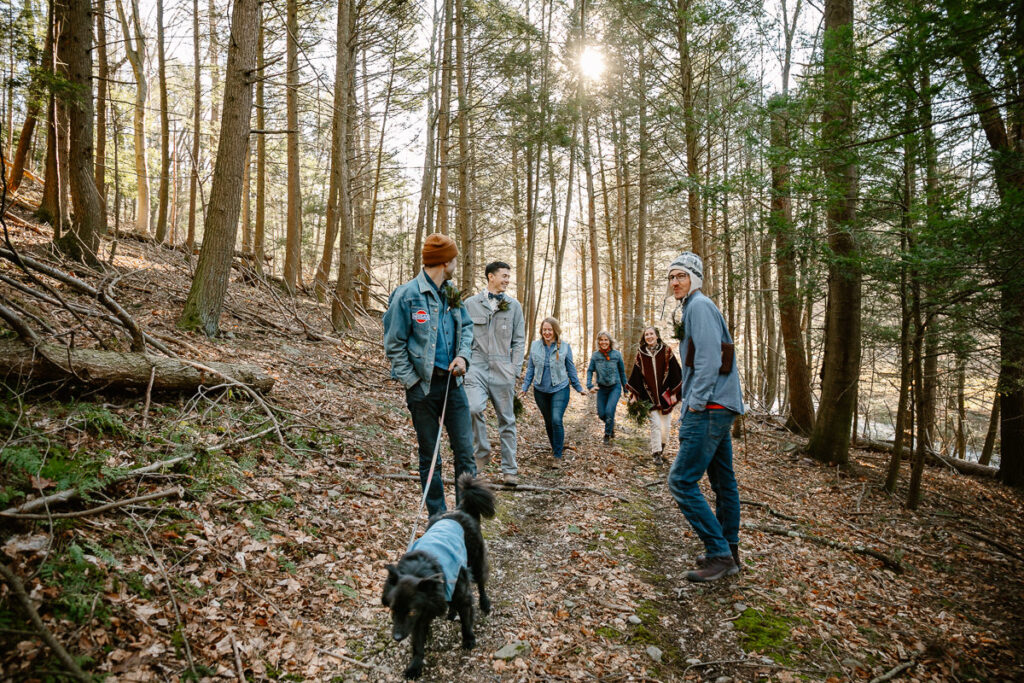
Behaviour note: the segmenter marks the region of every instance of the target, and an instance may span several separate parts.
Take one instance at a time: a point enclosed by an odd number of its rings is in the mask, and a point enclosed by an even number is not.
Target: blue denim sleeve
[[[624,369],[624,361],[622,357],[621,353],[619,353],[617,359],[617,365],[620,382],[624,389],[628,380],[627,380]]]
[[[685,397],[687,406],[697,411],[703,411],[715,388],[721,363],[721,345],[722,334],[715,307],[709,300],[699,300],[691,313],[687,325],[695,348],[693,374],[689,395]]]
[[[579,393],[584,391],[579,379],[572,355],[571,347],[566,343],[567,351],[565,359],[566,370],[570,383]]]
[[[521,390],[524,392],[528,390],[533,381],[535,373],[535,367],[532,354],[528,358],[527,367]]]
[[[589,389],[593,388],[593,376],[596,371],[596,353],[591,357],[586,373],[586,380],[587,388]]]
[[[408,353],[408,347],[411,318],[406,310],[405,299],[398,290],[393,295],[383,319],[385,353],[391,364],[391,375],[408,389],[415,385],[420,379],[413,366]]]

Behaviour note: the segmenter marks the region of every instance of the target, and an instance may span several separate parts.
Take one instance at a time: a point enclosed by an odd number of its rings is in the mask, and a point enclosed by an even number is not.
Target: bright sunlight
[[[599,47],[591,46],[587,46],[583,51],[580,57],[579,64],[582,75],[589,80],[598,80],[604,74],[605,66],[604,56]]]

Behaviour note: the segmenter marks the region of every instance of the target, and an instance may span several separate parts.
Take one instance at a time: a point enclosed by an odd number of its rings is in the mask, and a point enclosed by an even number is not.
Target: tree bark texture
[[[235,0],[233,5],[231,31],[225,80],[220,135],[207,216],[204,225],[204,238],[191,288],[179,324],[183,328],[200,330],[210,336],[217,333],[223,300],[227,290],[239,218],[244,166],[250,131],[250,117],[252,106],[252,75],[256,68],[257,18],[258,0]]]
[[[861,283],[862,273],[855,233],[858,174],[853,148],[846,147],[855,137],[851,75],[855,54],[853,16],[853,0],[827,0],[825,6],[824,67],[825,108],[822,119],[822,141],[827,148],[824,161],[824,175],[827,186],[826,228],[832,255],[829,266],[823,375],[819,409],[809,443],[809,451],[815,459],[832,464],[847,463],[860,367],[861,343]]]
[[[69,380],[78,385],[116,389],[147,389],[153,372],[153,391],[194,391],[201,386],[214,386],[224,384],[223,377],[202,371],[177,359],[140,353],[90,349],[68,349],[62,345],[47,343],[32,347],[20,341],[4,340],[0,342],[0,375],[13,374],[36,381]],[[257,366],[251,364],[204,361],[203,365],[264,393],[272,389],[275,379]]]
[[[354,233],[350,189],[350,173],[347,154],[347,139],[352,134],[348,116],[352,82],[354,73],[352,55],[354,7],[352,0],[340,0],[338,7],[337,38],[338,50],[335,88],[343,93],[344,101],[338,105],[343,112],[340,130],[341,152],[338,156],[338,168],[331,173],[337,173],[339,224],[339,253],[338,276],[331,308],[331,320],[335,329],[342,329],[350,326],[354,318],[354,291],[355,261],[353,246]]]
[[[67,69],[70,91],[66,99],[69,121],[69,177],[74,213],[71,229],[57,241],[59,248],[74,259],[96,265],[100,237],[105,231],[102,216],[101,200],[94,183],[94,173],[92,74],[92,21],[90,0],[61,0],[58,6],[63,18],[63,28],[58,45],[59,57]]]
[[[293,295],[301,285],[302,204],[300,181],[301,174],[299,158],[298,101],[298,0],[287,0],[287,34],[286,43],[287,65],[286,90],[287,146],[287,218],[284,275],[285,289]]]
[[[132,68],[136,82],[133,122],[134,142],[134,156],[137,186],[136,229],[144,234],[150,234],[150,194],[146,135],[146,111],[148,96],[148,84],[145,71],[146,51],[146,39],[143,33],[138,8],[138,0],[129,0],[132,16],[130,24],[125,13],[122,0],[116,0],[118,14],[122,26],[126,56]],[[134,35],[134,45],[131,39]]]

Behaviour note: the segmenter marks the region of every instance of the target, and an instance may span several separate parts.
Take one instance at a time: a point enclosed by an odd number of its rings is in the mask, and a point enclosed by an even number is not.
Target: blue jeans
[[[731,556],[729,545],[737,543],[740,520],[740,500],[732,463],[732,447],[730,429],[737,414],[725,409],[708,409],[698,412],[686,410],[680,420],[679,436],[680,442],[678,455],[670,471],[668,481],[670,491],[682,512],[704,544],[707,557]],[[713,514],[698,484],[706,471],[716,498],[716,508]]]
[[[564,434],[563,417],[568,404],[571,389],[567,386],[562,389],[551,393],[544,392],[534,389],[534,395],[536,403],[543,417],[548,438],[555,458],[560,460],[563,456],[564,440]]]
[[[432,380],[429,394],[423,396],[423,389],[419,383],[406,390],[406,402],[411,414],[418,441],[419,473],[422,491],[426,486],[436,440],[441,438],[439,422],[445,402],[446,379],[436,377]],[[453,377],[448,392],[444,424],[453,453],[455,480],[464,472],[476,473],[473,451],[472,424],[467,398],[463,386],[457,386]],[[440,452],[426,500],[426,507],[430,516],[446,510],[441,471],[441,456]],[[456,504],[462,498],[456,485]]]
[[[605,423],[604,436],[612,436],[614,431],[616,407],[621,396],[621,385],[617,383],[613,385],[598,385],[597,400],[597,409],[598,417]]]

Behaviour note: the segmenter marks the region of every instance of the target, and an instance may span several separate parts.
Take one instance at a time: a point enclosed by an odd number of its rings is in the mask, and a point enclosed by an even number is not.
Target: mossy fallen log
[[[148,389],[152,376],[152,390],[159,392],[194,391],[201,386],[212,386],[232,383],[225,377],[263,393],[270,392],[276,380],[259,367],[251,364],[205,361],[201,364],[209,368],[214,372],[197,369],[187,361],[142,353],[89,349],[69,349],[58,344],[44,343],[34,346],[15,340],[0,340],[0,376],[16,375],[31,381],[48,381],[64,379],[83,385],[116,389]]]

